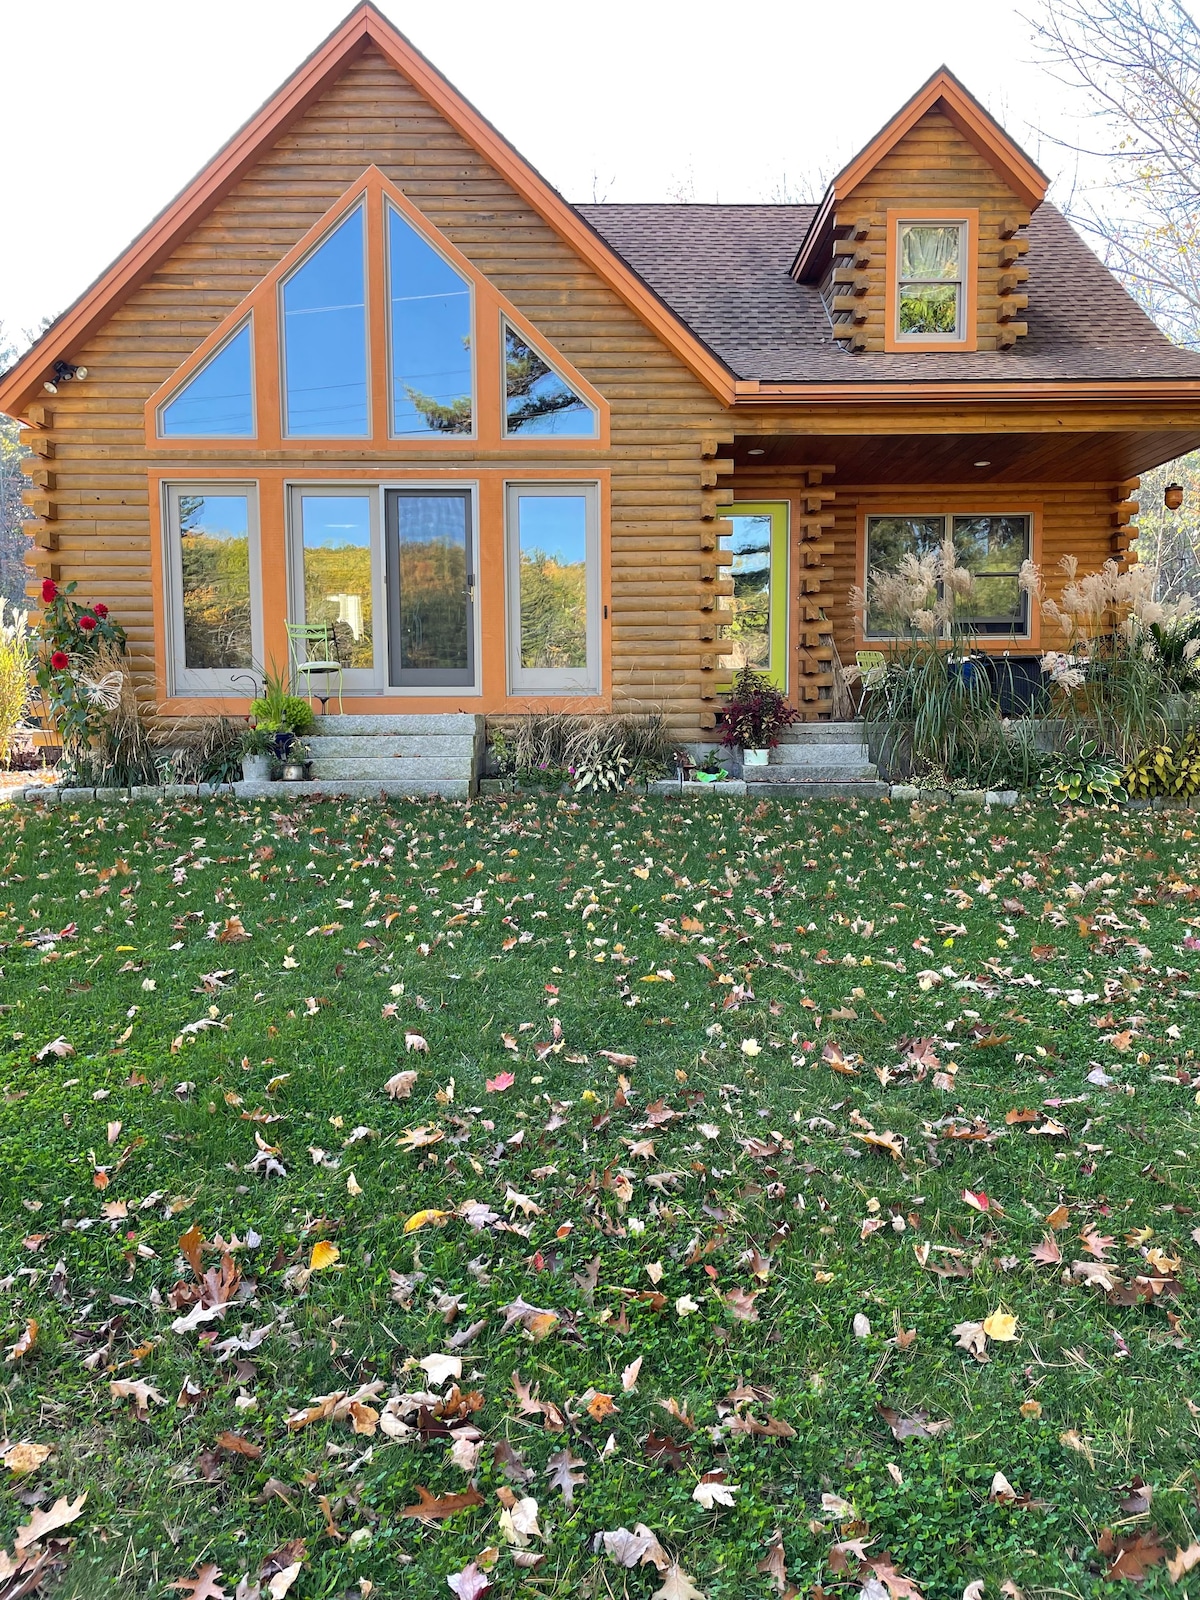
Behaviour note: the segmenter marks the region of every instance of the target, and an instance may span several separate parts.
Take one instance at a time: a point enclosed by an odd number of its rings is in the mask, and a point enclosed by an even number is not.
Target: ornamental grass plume
[[[13,609],[11,622],[5,620],[5,601],[0,598],[0,764],[6,764],[10,758],[14,734],[21,723],[29,704],[31,692],[30,675],[32,660],[32,651],[27,628],[27,613]]]

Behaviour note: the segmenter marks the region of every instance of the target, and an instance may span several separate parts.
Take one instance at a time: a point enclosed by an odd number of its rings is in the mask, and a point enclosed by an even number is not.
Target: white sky
[[[943,60],[1060,185],[1072,182],[1072,163],[1038,131],[1070,133],[1077,103],[1035,63],[1029,26],[1006,0],[955,0],[942,16],[893,0],[755,0],[739,5],[700,0],[382,0],[381,8],[551,182],[573,200],[768,200],[785,178],[795,191],[812,173],[828,177],[875,132]],[[63,310],[185,184],[350,9],[350,0],[39,0],[36,21],[22,0],[0,0],[7,51],[3,101],[13,187],[0,238],[0,322],[10,337]]]

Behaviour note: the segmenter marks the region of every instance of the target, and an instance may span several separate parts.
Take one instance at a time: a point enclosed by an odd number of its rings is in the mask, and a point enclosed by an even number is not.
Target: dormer
[[[941,68],[832,182],[810,226],[791,270],[795,280],[820,286],[835,337],[851,352],[965,352],[1010,349],[1026,332],[1027,226],[1048,185],[1044,174],[946,68]]]

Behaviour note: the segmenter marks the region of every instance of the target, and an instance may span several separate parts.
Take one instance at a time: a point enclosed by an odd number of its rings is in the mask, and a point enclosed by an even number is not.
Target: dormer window
[[[901,221],[898,226],[897,272],[897,336],[901,339],[944,339],[958,341],[963,338],[963,297],[966,224],[961,222]]]

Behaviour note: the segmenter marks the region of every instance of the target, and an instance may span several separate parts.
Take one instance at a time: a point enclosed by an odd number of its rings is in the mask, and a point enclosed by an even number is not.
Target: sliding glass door
[[[296,485],[291,489],[291,614],[293,621],[326,625],[342,668],[344,688],[361,692],[375,692],[382,680],[382,651],[374,596],[382,578],[382,554],[378,523],[378,490],[371,486]]]
[[[390,489],[385,492],[385,522],[389,687],[430,689],[475,686],[475,542],[470,489]]]

